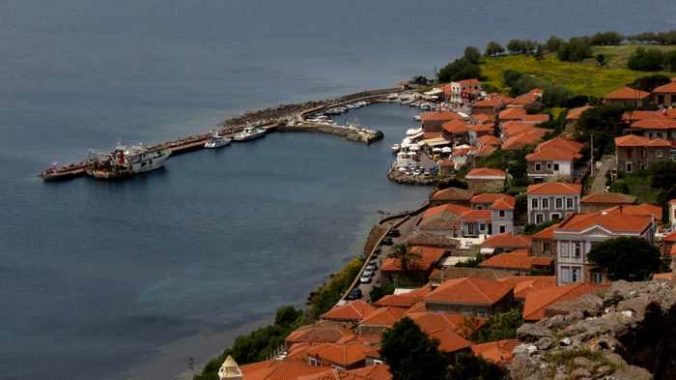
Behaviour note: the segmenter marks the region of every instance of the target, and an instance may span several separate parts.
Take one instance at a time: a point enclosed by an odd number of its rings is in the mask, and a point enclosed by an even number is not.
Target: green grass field
[[[639,77],[655,74],[655,72],[642,72],[625,69],[627,57],[636,49],[637,45],[624,45],[622,46],[606,46],[594,48],[594,54],[601,53],[605,54],[609,61],[607,67],[601,67],[592,59],[577,63],[559,61],[555,54],[549,54],[539,60],[531,56],[515,55],[493,58],[484,58],[481,64],[482,73],[487,79],[487,83],[500,89],[506,89],[503,80],[503,72],[509,69],[532,75],[547,81],[564,86],[576,94],[601,97],[613,90],[632,82]],[[675,46],[666,46],[664,47],[656,47],[664,50],[675,50]],[[661,73],[668,76],[674,73]]]

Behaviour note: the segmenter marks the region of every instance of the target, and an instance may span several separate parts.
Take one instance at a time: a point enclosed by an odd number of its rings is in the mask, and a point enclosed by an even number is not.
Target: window
[[[564,267],[561,267],[561,271],[560,276],[562,282],[567,283],[571,282],[571,268],[569,267]]]
[[[542,166],[541,163],[537,162],[535,164],[535,169],[536,171],[540,171],[542,170]]]
[[[603,274],[598,272],[594,272],[593,274],[592,272],[592,281],[595,283],[602,283],[603,281]]]
[[[505,216],[505,211],[503,210],[499,210],[499,216],[500,218],[504,218]]]
[[[504,225],[499,225],[499,233],[505,233],[506,231],[506,226]]]
[[[542,224],[544,221],[544,215],[540,213],[539,213],[537,214],[536,215],[536,224]]]
[[[558,211],[559,210],[563,209],[563,199],[561,198],[556,198],[555,201],[555,207]]]
[[[560,170],[559,165],[560,164],[556,163],[554,165],[554,169],[555,171],[559,171]]]
[[[643,148],[641,150],[641,157],[643,158],[647,158],[647,149]]]
[[[548,209],[549,207],[549,199],[547,198],[543,198],[542,201],[542,208],[544,209]]]
[[[646,169],[646,168],[645,164],[641,164],[640,166],[640,170],[642,171]]]
[[[631,173],[632,171],[632,162],[626,162],[626,172]]]
[[[543,253],[549,254],[550,252],[551,254],[551,243],[549,242],[543,242]]]
[[[474,233],[474,225],[475,224],[472,223],[468,224],[468,233],[469,235],[473,235]]]
[[[484,231],[486,229],[486,225],[482,223],[479,224],[479,229],[480,231]]]
[[[538,209],[538,199],[536,198],[532,198],[531,203],[532,210],[533,209]]]
[[[551,162],[548,162],[547,165],[547,169],[551,169],[552,167],[552,166]]]
[[[580,282],[581,280],[581,268],[577,267],[572,267],[571,270],[571,282]]]
[[[582,252],[582,243],[580,242],[574,242],[573,245],[573,257],[577,259],[581,258]]]
[[[562,241],[560,244],[560,253],[562,258],[568,258],[569,256],[569,246],[568,248],[569,243],[566,241]]]
[[[568,197],[567,199],[566,197],[566,208],[569,209],[573,209],[573,198]]]
[[[559,213],[551,213],[550,216],[550,220],[554,221],[558,221],[561,220],[561,214]]]

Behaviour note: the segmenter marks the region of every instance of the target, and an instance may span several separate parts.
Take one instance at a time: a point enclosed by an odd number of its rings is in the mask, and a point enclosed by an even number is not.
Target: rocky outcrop
[[[613,284],[611,288],[601,295],[588,295],[571,302],[557,305],[557,311],[565,313],[533,323],[525,324],[518,329],[517,336],[521,343],[514,351],[515,355],[509,369],[512,380],[555,379],[559,380],[576,379],[624,379],[628,380],[653,379],[659,380],[676,379],[676,307],[676,293],[672,283],[661,281],[638,282],[632,283],[621,281]]]

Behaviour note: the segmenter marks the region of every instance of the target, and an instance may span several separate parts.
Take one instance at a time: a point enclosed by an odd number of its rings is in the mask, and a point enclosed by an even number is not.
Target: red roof
[[[653,93],[662,94],[670,93],[671,94],[676,94],[676,82],[671,82],[669,83],[658,87],[653,90]]]
[[[477,138],[477,142],[481,145],[488,145],[499,146],[500,144],[500,140],[498,137],[491,135],[485,135]]]
[[[676,109],[665,109],[661,110],[657,110],[653,111],[643,110],[627,111],[622,115],[622,120],[626,122],[630,122],[638,120],[651,119],[672,119],[676,118]]]
[[[603,211],[589,214],[573,214],[562,221],[555,232],[582,232],[597,226],[604,228],[606,230],[617,234],[622,233],[641,233],[653,224],[653,217],[642,215],[631,215],[625,214],[620,217],[615,213],[611,213]]]
[[[356,341],[352,341],[346,344],[328,343],[321,343],[315,346],[308,347],[306,351],[308,356],[320,358],[322,361],[327,362],[346,368],[361,362],[365,360],[367,352],[372,350],[360,342]]]
[[[661,221],[662,219],[662,208],[651,204],[647,204],[643,204],[635,205],[623,205],[617,206],[604,210],[606,213],[628,215],[653,216],[656,220]]]
[[[551,148],[556,148],[568,150],[577,153],[583,148],[584,144],[574,140],[568,139],[561,137],[556,137],[546,141],[540,143],[535,150],[539,150]]]
[[[535,125],[528,123],[524,123],[520,121],[508,121],[503,124],[502,128],[503,132],[503,137],[508,138],[526,132],[531,131],[536,129]]]
[[[504,233],[500,234],[493,235],[484,241],[481,246],[487,248],[494,248],[513,249],[524,248],[529,249],[531,246],[531,237],[524,235],[514,235],[510,233]]]
[[[317,323],[310,325],[302,326],[290,333],[286,339],[286,341],[290,343],[313,342],[335,342],[342,338],[351,334],[350,330],[333,323]]]
[[[509,197],[511,196],[505,194],[499,193],[481,193],[476,195],[475,195],[470,199],[470,203],[475,204],[486,204],[490,205],[498,199],[505,197]]]
[[[441,111],[442,112],[428,112],[422,113],[421,118],[421,122],[425,123],[431,121],[449,121],[463,118],[455,112]]]
[[[420,255],[420,259],[413,260],[408,264],[411,270],[415,269],[422,270],[428,270],[438,261],[442,258],[446,251],[444,248],[431,247],[415,246],[409,248],[409,251]],[[386,272],[397,272],[402,270],[401,259],[392,257],[388,257],[383,260],[381,267],[381,271]]]
[[[492,257],[481,262],[479,266],[483,268],[519,270],[531,270],[538,266],[551,266],[553,259],[545,257],[530,256],[527,249],[522,249],[511,252],[499,254]]]
[[[646,137],[634,135],[624,135],[626,136],[615,137],[615,145],[618,147],[671,147],[671,142],[667,140],[663,139],[650,139]]]
[[[556,287],[556,276],[519,276],[505,277],[497,280],[511,284],[514,286],[514,293],[515,299],[524,300],[528,294],[534,291],[555,287]]]
[[[467,123],[465,121],[456,119],[445,123],[442,125],[442,129],[449,133],[454,134],[461,134],[466,133],[469,131],[469,127]]]
[[[440,214],[447,213],[453,214],[458,216],[465,212],[469,211],[470,209],[464,206],[453,204],[445,204],[438,206],[432,207],[428,209],[423,213],[422,218],[423,220]]]
[[[635,122],[631,124],[631,128],[635,128],[649,130],[671,130],[676,129],[676,119],[642,119]]]
[[[567,120],[571,121],[578,120],[585,111],[593,107],[589,106],[591,105],[585,105],[585,106],[573,108],[569,110],[566,116],[566,120]]]
[[[527,321],[536,321],[545,317],[546,308],[558,302],[574,300],[584,295],[593,293],[603,288],[608,287],[603,285],[588,283],[578,283],[561,286],[548,288],[531,292],[526,297],[523,312],[523,318]]]
[[[473,79],[467,79],[454,82],[456,83],[463,87],[468,86],[473,86],[480,85],[480,81],[477,79],[475,78],[471,78]]]
[[[513,354],[513,350],[521,343],[516,339],[504,339],[506,340],[495,341],[479,344],[472,345],[471,348],[474,354],[481,357],[486,360],[499,365],[506,365],[512,360]]]
[[[550,115],[548,114],[528,114],[530,115],[525,115],[521,118],[521,122],[528,123],[537,124],[549,121],[550,119]]]
[[[576,152],[569,150],[556,147],[550,147],[542,149],[537,149],[532,153],[526,155],[526,160],[530,162],[539,161],[571,161],[582,158],[582,155]]]
[[[643,99],[651,95],[649,93],[644,91],[633,89],[629,87],[624,87],[613,91],[606,95],[604,99],[611,100],[632,100]]]
[[[472,197],[472,192],[468,190],[452,187],[450,187],[445,189],[439,190],[433,193],[431,197],[432,200],[441,201],[463,201],[468,200]]]
[[[582,188],[581,184],[577,184],[560,182],[546,182],[527,186],[527,195],[580,195]]]
[[[502,179],[506,178],[506,172],[500,169],[486,168],[475,168],[468,172],[465,178],[472,179]],[[500,178],[493,178],[498,177]]]
[[[475,108],[493,107],[501,107],[512,102],[513,100],[512,98],[508,97],[495,93],[487,95],[487,97],[481,100],[476,102],[474,105]]]
[[[607,193],[597,193],[589,194],[581,198],[581,204],[633,204],[636,200],[637,197],[621,193],[605,192]]]
[[[470,210],[463,213],[460,218],[462,222],[482,222],[480,221],[490,222],[491,218],[491,210]]]
[[[508,138],[506,140],[502,145],[502,149],[507,150],[519,150],[525,148],[526,146],[533,145],[539,142],[549,131],[545,129],[539,128],[533,128],[533,129],[516,135]]]
[[[360,321],[368,315],[374,310],[374,307],[363,301],[359,300],[355,301],[349,301],[343,305],[339,306],[335,306],[330,310],[319,317],[322,319],[340,321]]]
[[[401,319],[406,310],[398,307],[381,307],[376,309],[360,322],[360,325],[365,326],[378,326],[391,327],[400,319]]]
[[[306,376],[319,373],[331,371],[331,367],[321,366],[310,366],[307,362],[298,360],[269,360],[240,366],[244,379],[267,380],[283,380],[296,379],[302,376]]]
[[[382,298],[375,303],[378,306],[387,306],[405,308],[409,308],[423,300],[424,296],[428,294],[432,290],[430,285],[427,285],[420,288],[413,290],[409,292],[393,295],[388,295]]]
[[[511,292],[513,287],[511,285],[495,281],[474,277],[461,278],[448,280],[443,283],[425,297],[425,302],[428,303],[438,302],[452,304],[477,305],[493,305],[502,299]]]
[[[446,314],[426,312],[410,313],[409,317],[429,336],[439,341],[439,349],[444,352],[451,353],[471,347],[471,342],[464,338],[462,335],[467,328],[465,316],[457,314]]]
[[[315,375],[303,376],[296,379],[298,380],[392,380],[392,376],[389,370],[389,366],[382,364],[376,365],[369,365],[365,367],[346,371],[345,370],[333,368],[327,372]]]
[[[494,120],[494,118],[488,115],[484,114],[474,114],[470,116],[477,124],[492,123]]]
[[[550,226],[532,235],[533,240],[534,239],[543,240],[553,240],[554,236],[554,232],[556,228],[558,228],[559,224],[558,223]]]
[[[518,106],[520,107],[509,107],[499,113],[499,117],[498,115],[499,120],[518,120],[523,116],[527,114],[527,112],[524,107]]]

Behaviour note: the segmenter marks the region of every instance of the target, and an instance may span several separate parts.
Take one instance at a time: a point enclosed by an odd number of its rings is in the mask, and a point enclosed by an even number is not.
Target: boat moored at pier
[[[262,128],[252,127],[246,127],[241,132],[237,133],[233,136],[234,141],[239,142],[247,141],[256,139],[260,138],[264,136],[266,132],[266,130]]]
[[[232,141],[232,139],[218,134],[214,134],[214,135],[208,138],[204,145],[205,148],[210,149],[214,149],[222,147],[229,145]]]
[[[163,149],[151,150],[140,144],[129,147],[118,145],[109,153],[102,153],[90,152],[86,165],[86,173],[91,176],[98,179],[119,179],[161,168],[171,153],[171,149]]]

